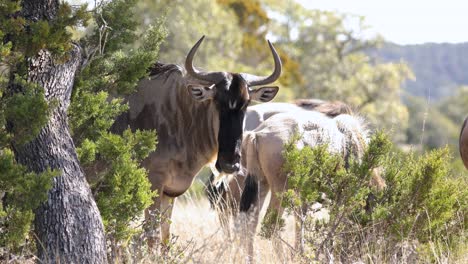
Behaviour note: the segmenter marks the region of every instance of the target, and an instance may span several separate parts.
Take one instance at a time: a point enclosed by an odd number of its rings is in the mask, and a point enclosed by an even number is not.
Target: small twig
[[[280,237],[282,236],[278,236],[277,238],[286,245],[294,252],[297,253],[297,250],[286,241],[282,238]]]

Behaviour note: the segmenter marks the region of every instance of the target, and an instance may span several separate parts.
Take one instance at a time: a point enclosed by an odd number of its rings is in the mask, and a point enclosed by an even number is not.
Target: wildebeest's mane
[[[178,73],[182,76],[183,76],[186,81],[187,84],[195,84],[193,83],[202,84],[208,86],[212,84],[205,81],[198,80],[189,75],[185,74],[187,73],[184,67],[181,66],[176,64],[168,64],[157,61],[157,62],[152,65],[147,71],[150,79],[154,79],[158,78],[162,75],[166,76],[165,80],[174,72]]]
[[[174,71],[176,71],[182,73],[184,72],[184,70],[181,66],[174,64],[167,64],[157,61],[147,70],[148,73],[150,78],[157,78],[159,75],[164,74],[170,73]]]

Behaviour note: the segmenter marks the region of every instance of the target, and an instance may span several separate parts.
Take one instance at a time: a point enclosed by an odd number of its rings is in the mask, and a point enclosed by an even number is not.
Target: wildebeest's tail
[[[257,141],[255,132],[247,132],[245,135],[242,146],[242,165],[247,171],[247,176],[245,182],[243,191],[241,197],[239,208],[241,212],[245,212],[249,210],[253,204],[257,202],[258,196],[258,184],[259,186],[258,177],[261,176],[259,165],[257,149]]]
[[[246,179],[244,189],[241,197],[240,206],[240,211],[243,212],[247,212],[254,203],[255,203],[258,196],[258,183],[254,176],[249,174]]]

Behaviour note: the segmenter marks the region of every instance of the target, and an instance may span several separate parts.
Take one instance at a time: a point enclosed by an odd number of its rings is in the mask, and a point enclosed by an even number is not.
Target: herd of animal
[[[151,210],[163,213],[159,234],[154,233],[149,241],[150,246],[168,242],[170,237],[170,221],[174,199],[188,190],[198,172],[205,166],[211,164],[217,177],[212,176],[208,185],[209,198],[213,204],[224,201],[223,206],[245,213],[253,218],[249,225],[248,254],[253,257],[253,240],[260,210],[264,203],[268,192],[277,193],[284,191],[287,185],[287,174],[281,169],[284,161],[282,156],[284,145],[296,135],[301,135],[296,145],[300,147],[327,144],[329,151],[341,155],[345,160],[361,158],[369,140],[369,134],[364,120],[357,115],[345,103],[316,100],[302,100],[295,103],[269,103],[279,91],[279,87],[270,85],[280,77],[282,69],[281,60],[272,44],[268,42],[274,62],[274,69],[270,76],[258,76],[246,73],[208,72],[196,69],[193,65],[193,60],[204,36],[190,49],[185,62],[185,69],[177,65],[157,63],[151,68],[149,77],[141,81],[136,92],[128,97],[129,111],[118,117],[112,129],[116,133],[129,127],[133,130],[153,129],[158,133],[158,147],[142,164],[147,169],[152,188],[159,194],[145,214],[146,219],[151,219]],[[460,136],[460,152],[468,168],[468,129],[463,129]],[[282,213],[283,209],[276,195],[270,195],[269,207]],[[264,103],[248,107],[253,102]]]

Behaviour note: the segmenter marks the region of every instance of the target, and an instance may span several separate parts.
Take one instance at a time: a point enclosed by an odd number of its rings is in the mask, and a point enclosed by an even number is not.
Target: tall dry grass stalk
[[[239,233],[240,228],[232,222],[229,229],[230,234],[227,234],[218,221],[216,211],[211,209],[209,204],[206,198],[195,195],[188,195],[176,202],[174,209],[172,227],[172,232],[177,238],[178,244],[182,245],[185,244],[190,245],[182,262],[197,263],[245,263],[246,256]],[[287,225],[285,230],[282,234],[281,253],[278,247],[272,241],[256,236],[255,251],[255,257],[256,263],[302,263],[294,257],[288,245],[293,245],[294,241],[294,228],[293,217],[288,217],[286,221]]]

